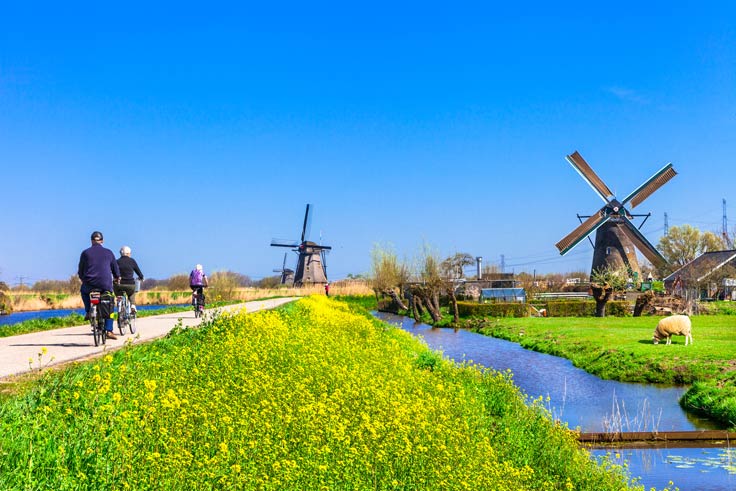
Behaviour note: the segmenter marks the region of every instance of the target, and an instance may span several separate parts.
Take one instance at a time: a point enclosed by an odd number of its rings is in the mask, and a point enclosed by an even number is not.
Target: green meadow
[[[464,325],[480,333],[517,342],[526,348],[570,359],[574,365],[602,378],[630,382],[638,382],[692,385],[680,402],[685,408],[731,426],[736,425],[736,345],[736,317],[729,315],[704,315],[691,317],[694,344],[684,347],[684,336],[673,336],[671,345],[651,343],[653,332],[660,317],[548,318],[514,318],[464,319]]]

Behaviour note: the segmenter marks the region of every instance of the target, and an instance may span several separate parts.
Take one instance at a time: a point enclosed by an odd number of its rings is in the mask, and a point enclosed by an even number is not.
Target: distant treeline
[[[40,280],[30,284],[19,285],[11,288],[4,282],[0,282],[0,291],[10,291],[17,292],[30,291],[42,293],[78,293],[81,286],[81,281],[76,275],[72,275],[68,280]],[[266,277],[259,280],[254,280],[250,277],[240,273],[229,271],[216,271],[209,276],[210,282],[224,284],[234,288],[243,287],[275,288],[280,285],[280,275]],[[189,290],[189,275],[182,273],[163,279],[146,278],[141,285],[141,290],[155,290],[184,291]]]

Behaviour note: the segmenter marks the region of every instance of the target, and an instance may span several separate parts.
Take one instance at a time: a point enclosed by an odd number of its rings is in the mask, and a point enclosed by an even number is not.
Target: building
[[[668,276],[664,280],[664,288],[672,294],[690,299],[727,299],[736,300],[736,250],[707,252],[696,258]]]

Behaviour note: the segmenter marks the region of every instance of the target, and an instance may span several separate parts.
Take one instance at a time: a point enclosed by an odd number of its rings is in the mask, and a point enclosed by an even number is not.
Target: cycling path
[[[90,324],[0,338],[0,379],[11,376],[71,361],[94,356],[122,347],[126,342],[140,343],[165,336],[181,319],[182,327],[198,326],[202,319],[194,317],[194,311],[189,311],[151,316],[137,319],[136,326],[137,330],[135,334],[120,335],[116,327],[117,340],[108,339],[105,346],[94,347]],[[216,311],[237,311],[244,308],[249,312],[273,308],[292,301],[297,298],[275,298],[264,300],[259,300],[206,310],[210,313]]]

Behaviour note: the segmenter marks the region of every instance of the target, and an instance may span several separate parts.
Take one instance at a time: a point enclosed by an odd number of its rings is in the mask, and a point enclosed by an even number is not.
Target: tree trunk
[[[435,300],[438,296],[432,290],[425,286],[419,286],[412,289],[412,294],[420,299],[421,303],[425,309],[429,312],[433,322],[439,322],[441,319],[438,302],[435,304]]]
[[[453,324],[456,325],[459,323],[459,315],[457,301],[453,284],[448,289],[448,294],[450,299],[451,305],[453,312]]]
[[[416,322],[420,321],[422,313],[421,308],[421,299],[416,295],[412,293],[411,296],[411,300],[410,304],[412,308],[413,317]]]
[[[596,302],[596,308],[595,317],[605,317],[605,308],[608,301],[609,301],[613,291],[610,287],[606,287],[592,286],[593,296]]]
[[[396,290],[392,288],[392,289],[387,290],[386,292],[399,307],[400,309],[405,310],[410,310],[409,309],[396,292]]]

